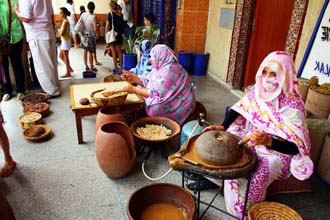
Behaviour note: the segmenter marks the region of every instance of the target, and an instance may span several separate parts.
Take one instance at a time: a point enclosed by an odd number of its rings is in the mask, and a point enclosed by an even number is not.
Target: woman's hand
[[[127,81],[131,83],[135,83],[141,85],[142,83],[137,74],[131,72],[126,70],[125,69],[121,75],[121,78],[125,81]]]
[[[125,86],[122,90],[122,91],[130,93],[136,93],[136,87],[132,85],[127,85],[129,86]]]
[[[215,130],[219,130],[224,131],[225,130],[223,126],[219,125],[212,125],[210,126],[209,126],[203,129],[202,133],[203,131],[203,133],[208,131]]]
[[[251,147],[258,145],[264,145],[268,147],[270,147],[272,144],[272,140],[271,136],[264,132],[260,131],[255,131],[249,135],[251,141],[248,146]]]

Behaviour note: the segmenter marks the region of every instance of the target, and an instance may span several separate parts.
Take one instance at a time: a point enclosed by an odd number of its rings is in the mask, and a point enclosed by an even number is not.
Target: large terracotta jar
[[[119,178],[125,176],[132,168],[135,162],[136,156],[135,145],[134,141],[133,136],[130,129],[126,124],[122,122],[116,121],[117,122],[112,122],[102,125],[96,134],[95,146],[96,156],[99,165],[105,174],[112,178]]]
[[[125,122],[125,118],[124,117],[121,113],[119,108],[111,107],[105,107],[100,109],[97,115],[95,126],[95,133],[96,133],[100,126],[104,124],[109,122],[118,121]]]

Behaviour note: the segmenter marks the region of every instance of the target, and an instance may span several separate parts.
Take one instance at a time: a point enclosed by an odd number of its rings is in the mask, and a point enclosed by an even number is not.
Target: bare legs
[[[79,46],[77,36],[75,33],[73,36],[72,34],[73,42],[74,42],[74,46],[75,48],[79,48]]]
[[[123,65],[123,56],[121,46],[120,44],[116,45],[115,44],[117,54],[119,58],[119,63],[121,68]]]
[[[117,61],[118,57],[119,59],[119,63],[122,68],[123,61],[123,57],[120,43],[119,45],[115,44],[111,44],[110,46],[111,52],[112,50],[112,55],[114,66],[114,68],[118,68]]]
[[[73,72],[73,70],[70,64],[69,57],[69,50],[60,50],[60,52],[59,56],[62,61],[63,61],[66,66],[66,73],[60,77],[69,77],[71,76],[71,72]]]
[[[1,123],[0,125],[0,144],[4,155],[4,159],[5,161],[2,170],[1,176],[4,177],[8,176],[12,174],[16,166],[16,164],[11,155],[10,154],[9,143],[7,135]]]
[[[83,57],[85,66],[86,71],[87,70],[92,70],[94,69],[93,58],[93,53],[89,52],[88,51],[84,49]],[[90,69],[87,62],[87,57],[90,64]]]

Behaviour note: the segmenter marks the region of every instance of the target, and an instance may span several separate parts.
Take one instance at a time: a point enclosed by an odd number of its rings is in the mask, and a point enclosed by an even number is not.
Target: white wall
[[[109,4],[110,0],[93,0],[93,3],[94,1],[96,7],[95,9],[95,13],[98,14],[107,14],[109,11]],[[54,11],[55,14],[59,14],[59,8],[62,7],[66,5],[66,0],[52,0],[52,3]],[[90,0],[73,0],[74,3],[75,13],[78,14],[80,13],[79,8],[82,5],[84,5],[87,11],[87,5]]]

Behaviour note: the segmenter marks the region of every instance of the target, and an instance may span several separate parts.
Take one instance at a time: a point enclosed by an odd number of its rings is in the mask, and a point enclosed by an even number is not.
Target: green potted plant
[[[137,56],[135,48],[139,45],[139,42],[141,42],[143,38],[142,37],[143,31],[143,27],[136,27],[135,30],[132,30],[128,37],[124,37],[123,43],[123,47],[125,51],[124,55],[123,56],[123,69],[129,70],[130,69],[136,66],[137,62]]]

